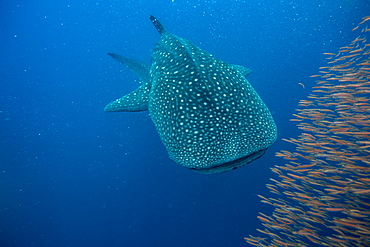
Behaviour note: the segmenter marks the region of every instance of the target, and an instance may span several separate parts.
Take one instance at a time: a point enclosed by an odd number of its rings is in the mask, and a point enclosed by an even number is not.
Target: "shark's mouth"
[[[190,168],[190,169],[200,173],[207,174],[211,174],[227,172],[227,171],[234,170],[247,164],[259,158],[264,154],[267,149],[263,149],[248,155],[232,161],[219,165],[211,167],[203,168]]]

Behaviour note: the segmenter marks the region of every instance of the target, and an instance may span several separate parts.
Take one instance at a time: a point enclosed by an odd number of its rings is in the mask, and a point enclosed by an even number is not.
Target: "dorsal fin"
[[[167,32],[166,31],[163,26],[158,19],[151,15],[149,16],[151,17],[149,17],[151,21],[159,33],[160,34],[165,33],[163,32]]]

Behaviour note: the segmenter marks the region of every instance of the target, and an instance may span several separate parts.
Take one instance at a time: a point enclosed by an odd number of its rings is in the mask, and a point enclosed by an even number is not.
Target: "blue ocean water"
[[[0,1],[0,84],[0,246],[72,246],[246,246],[243,236],[258,235],[256,228],[262,228],[256,216],[261,211],[268,214],[273,209],[269,206],[261,203],[258,194],[270,195],[264,185],[275,177],[269,168],[284,161],[273,156],[275,152],[293,147],[280,139],[297,136],[299,132],[290,118],[299,101],[307,96],[316,81],[308,76],[317,73],[319,67],[326,64],[324,52],[335,52],[355,38],[350,30],[360,22],[362,17],[369,15],[370,1],[359,0],[293,1],[248,1],[244,0],[206,1],[157,0],[115,1]],[[170,160],[147,112],[133,113],[107,113],[102,110],[107,103],[135,89],[140,81],[132,72],[109,57],[106,52],[113,52],[136,59],[149,62],[151,50],[160,37],[148,19],[149,14],[156,16],[170,32],[184,38],[228,63],[244,65],[254,71],[247,78],[273,113],[279,132],[278,139],[262,158],[238,170],[216,175],[203,175],[179,166]]]

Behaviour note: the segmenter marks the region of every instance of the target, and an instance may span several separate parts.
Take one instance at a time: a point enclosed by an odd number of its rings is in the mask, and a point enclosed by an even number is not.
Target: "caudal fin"
[[[158,19],[151,15],[149,16],[151,17],[149,17],[151,21],[159,33],[160,34],[164,33],[166,31],[163,26]]]

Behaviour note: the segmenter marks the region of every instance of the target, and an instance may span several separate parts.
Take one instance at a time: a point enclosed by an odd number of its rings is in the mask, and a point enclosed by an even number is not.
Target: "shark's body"
[[[161,36],[152,53],[152,62],[150,66],[134,60],[114,54],[110,55],[133,70],[143,81],[142,85],[135,91],[107,105],[104,111],[137,111],[148,110],[159,134],[172,160],[183,166],[202,173],[219,173],[238,168],[262,156],[266,150],[276,139],[277,132],[275,123],[267,107],[246,79],[245,76],[249,74],[250,70],[238,65],[230,65],[218,59],[184,39],[167,32],[156,18],[151,16],[151,20]]]

